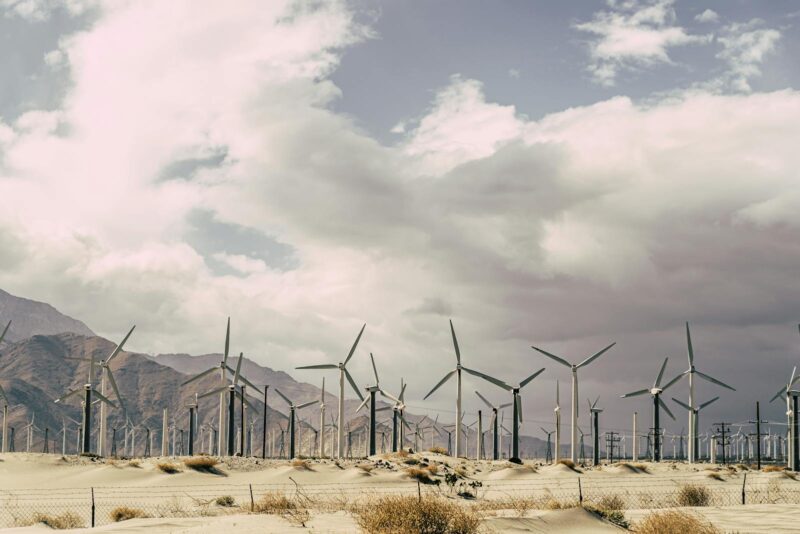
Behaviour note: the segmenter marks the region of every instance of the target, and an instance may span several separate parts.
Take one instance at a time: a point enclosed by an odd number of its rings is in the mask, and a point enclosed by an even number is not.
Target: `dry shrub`
[[[395,454],[394,452],[394,454],[399,457],[404,458],[409,456],[409,454],[408,450],[400,448]]]
[[[109,515],[113,522],[119,522],[137,518],[143,518],[148,517],[144,511],[140,509],[132,508],[125,506],[120,506],[111,511]]]
[[[296,468],[305,470],[312,471],[311,465],[309,460],[304,459],[300,458],[292,459],[291,465]]]
[[[567,501],[563,502],[558,500],[554,498],[551,498],[544,503],[543,508],[549,510],[557,510],[575,508],[579,506],[579,503],[575,501]]]
[[[439,446],[434,446],[436,447],[431,447],[428,451],[436,454],[447,455],[448,455],[447,449]]]
[[[66,529],[83,528],[85,525],[81,517],[74,513],[70,512],[66,512],[59,515],[51,515],[36,513],[33,518],[33,523],[41,523],[53,529]]]
[[[778,472],[783,471],[786,469],[782,466],[776,465],[769,465],[764,467],[763,467],[762,471],[765,472]]]
[[[474,510],[457,504],[441,497],[427,496],[420,499],[414,496],[391,495],[379,498],[375,501],[356,507],[353,512],[360,528],[371,534],[473,534],[478,532],[481,518]]]
[[[635,533],[640,534],[721,534],[721,531],[709,523],[703,522],[696,515],[681,511],[671,510],[669,511],[657,512],[649,514],[640,522],[635,525]]]
[[[126,464],[130,467],[135,468],[141,468],[141,462],[138,460],[131,460]]]
[[[216,497],[215,502],[218,506],[225,507],[233,507],[235,504],[235,500],[233,496],[227,495]]]
[[[628,528],[628,522],[622,510],[626,507],[623,499],[617,495],[612,494],[604,496],[596,502],[585,505],[586,509],[593,512],[603,518],[611,522],[624,528]]]
[[[438,466],[433,464],[431,464],[426,467],[426,468],[432,476],[433,475],[437,475],[439,470]]]
[[[420,463],[421,462],[417,459],[413,457],[407,457],[403,462],[404,464],[409,465],[416,465]]]
[[[454,472],[461,477],[467,477],[468,475],[467,469],[465,465],[460,465],[454,468]]]
[[[427,484],[432,482],[431,476],[431,472],[425,468],[410,467],[405,469],[406,475],[413,479],[423,483]]]
[[[374,470],[374,465],[370,464],[359,464],[355,467],[365,472],[366,473],[371,473],[372,470]]]
[[[615,494],[604,496],[594,504],[599,508],[605,510],[624,510],[626,507],[625,502],[622,498]]]
[[[161,462],[156,465],[157,469],[165,473],[169,474],[173,474],[181,472],[180,468],[176,464],[168,462]]]
[[[711,479],[719,481],[724,481],[724,480],[723,476],[719,473],[715,472],[708,472],[706,476]]]
[[[298,499],[288,497],[284,494],[279,492],[268,492],[262,496],[262,498],[254,504],[254,512],[265,514],[279,515],[294,525],[304,527],[310,518],[310,514],[307,508],[300,503]]]
[[[536,502],[534,498],[522,496],[510,496],[507,502],[508,508],[514,511],[514,512],[517,517],[524,517],[527,513],[530,510],[535,507]]]
[[[579,473],[582,472],[578,468],[575,463],[568,459],[563,459],[558,462],[558,464],[560,464],[564,465],[574,471]]]
[[[747,465],[743,464],[739,463],[741,464],[736,464],[735,468],[741,471],[748,471],[749,469],[749,467]]]
[[[688,484],[681,486],[677,496],[677,503],[681,506],[690,506],[694,507],[709,506],[711,495],[707,488],[701,485]]]
[[[636,469],[645,473],[649,473],[649,466],[646,464],[640,463],[636,463],[634,464],[630,464],[632,467]]]
[[[186,458],[182,463],[188,468],[200,472],[216,474],[222,473],[216,467],[219,463],[218,459],[208,456],[197,456],[195,457]]]

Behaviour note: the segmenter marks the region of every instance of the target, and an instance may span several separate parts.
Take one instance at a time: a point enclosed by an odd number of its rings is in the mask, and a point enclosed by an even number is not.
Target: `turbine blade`
[[[302,409],[306,407],[310,406],[316,403],[316,401],[314,400],[301,404],[295,407],[296,410]]]
[[[104,402],[109,405],[115,408],[118,407],[114,403],[99,392],[93,389],[92,391],[93,395],[97,397],[100,401]]]
[[[684,376],[687,374],[685,373],[681,373],[668,382],[660,389],[663,391],[670,387],[674,384]]]
[[[344,362],[344,365],[346,365],[352,357],[354,353],[362,335],[366,325],[366,322],[362,327],[349,353]]]
[[[570,368],[573,366],[564,359],[560,357],[548,352],[538,348],[533,345],[531,348],[552,359]]]
[[[461,358],[460,351],[453,325],[452,320],[450,320],[450,325],[453,342],[456,355],[457,361],[460,365],[461,361]]]
[[[119,403],[123,411],[125,410],[124,402],[121,393],[120,393],[116,382],[110,368],[106,368],[107,375],[109,379],[110,384]]]
[[[236,391],[235,394],[238,398],[242,401],[250,408],[256,412],[258,412],[258,408],[250,401],[238,391]]]
[[[239,357],[234,375],[233,382],[232,382],[234,386],[237,385],[240,375],[241,366],[243,359],[243,354],[241,351]]]
[[[276,387],[275,390],[277,394],[291,406],[293,406],[294,405],[292,401],[287,397]]]
[[[106,364],[108,363],[120,353],[128,339],[136,327],[136,325],[134,325],[125,336],[121,342],[117,346],[111,354],[106,360]]]
[[[732,387],[710,376],[699,371],[695,371],[696,374],[702,378],[703,378],[708,381],[716,384],[736,392],[735,388]]]
[[[81,389],[77,389],[70,391],[64,395],[55,400],[56,403],[62,402],[68,398],[81,392],[84,391],[83,388],[79,388]]]
[[[492,404],[482,395],[477,391],[475,391],[476,395],[491,409],[493,409],[494,408]]]
[[[785,387],[781,387],[775,395],[771,398],[769,402],[771,403],[772,402],[781,396],[787,393],[787,388]]]
[[[401,389],[400,394],[398,397],[402,403],[403,401],[404,403],[404,393],[406,389],[407,384],[403,384],[402,377],[401,379]]]
[[[203,398],[220,393],[221,392],[228,390],[228,386],[226,385],[225,385],[208,392],[202,394],[198,396],[198,399]]]
[[[397,403],[401,403],[402,401],[398,398],[385,391],[381,389],[378,390],[381,394],[381,395],[392,400]]]
[[[668,361],[668,358],[669,357],[665,358],[658,375],[654,385],[655,388],[659,388],[660,384],[662,378]]]
[[[367,403],[369,399],[369,397],[366,397],[361,403],[356,410],[356,413],[360,411]]]
[[[364,397],[359,390],[354,380],[347,369],[343,367],[343,371],[348,381],[359,398],[360,400],[364,400]]]
[[[239,378],[244,384],[253,389],[257,391],[260,389],[260,388],[251,382],[245,377],[242,375],[240,375]]]
[[[789,387],[791,388],[791,387],[795,382],[796,380],[800,379],[800,377],[796,378],[796,371],[797,367],[795,366],[794,365],[793,370],[789,383]]]
[[[0,398],[2,398],[5,404],[9,404],[7,403],[9,402],[4,390],[3,389],[1,384],[0,386]]]
[[[614,342],[609,345],[603,349],[588,358],[575,367],[580,368],[587,365],[599,357],[614,346],[617,342]]]
[[[321,365],[317,365],[303,366],[297,367],[294,369],[338,369],[338,365],[334,364],[319,364]]]
[[[659,404],[674,421],[676,419],[675,418],[671,411],[669,409],[665,402],[659,396],[658,401]]]
[[[385,406],[383,407],[376,408],[376,412],[381,411],[389,410],[393,408],[390,406]]]
[[[515,398],[515,399],[519,421],[521,423],[523,422],[522,407],[521,398],[518,394]]]
[[[719,396],[718,396],[700,405],[698,409],[702,409],[719,399]]]
[[[184,386],[190,383],[200,379],[215,371],[216,371],[220,368],[214,367],[203,372],[181,383],[180,386]]]
[[[379,385],[379,379],[376,367],[374,360],[373,354],[370,351],[370,357],[376,381],[376,386]]]
[[[529,376],[520,383],[520,388],[524,387],[530,382],[542,373],[545,369],[546,368],[542,368]]]
[[[688,354],[689,368],[693,367],[694,357],[693,349],[692,344],[690,330],[688,320],[685,327],[686,331]]]
[[[560,397],[559,382],[557,379],[556,384],[556,406],[559,407],[560,407]]]
[[[648,393],[649,393],[650,389],[641,389],[643,390],[639,390],[621,395],[621,398],[627,398],[642,395]]]
[[[462,365],[462,369],[468,373],[473,375],[484,379],[502,388],[507,390],[511,390],[512,388],[504,382],[500,380],[485,374],[478,371],[467,368]]]
[[[226,366],[229,353],[230,341],[230,317],[228,317],[227,320],[226,333],[224,351],[223,360],[223,364]]]
[[[437,383],[434,387],[423,399],[424,400],[425,400],[429,397],[440,387],[452,377],[456,372],[456,370],[454,369],[448,373],[441,379],[439,383]]]
[[[9,320],[4,329],[2,333],[1,335],[0,333],[0,342],[1,344],[9,328],[12,321],[10,320]]]
[[[681,406],[687,410],[692,411],[692,408],[687,404],[673,397],[672,396],[672,400],[677,403]]]
[[[511,406],[513,404],[509,402],[510,403],[505,403],[501,404],[498,406],[498,410],[502,410],[503,409]]]

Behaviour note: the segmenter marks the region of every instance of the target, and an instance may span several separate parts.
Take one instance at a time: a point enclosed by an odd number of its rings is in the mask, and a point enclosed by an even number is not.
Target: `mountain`
[[[57,334],[67,332],[77,333],[86,336],[96,335],[82,322],[62,314],[52,306],[48,304],[14,296],[0,288],[0,333],[10,319],[12,322],[4,342],[12,342],[24,339],[39,334]]]

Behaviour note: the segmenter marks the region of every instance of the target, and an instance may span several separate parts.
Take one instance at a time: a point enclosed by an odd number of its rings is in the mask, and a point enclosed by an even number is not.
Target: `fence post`
[[[418,495],[418,502],[421,502],[421,487],[419,479],[417,479]]]
[[[583,497],[581,481],[580,477],[578,477],[578,482],[579,498],[579,502],[582,506],[583,502]]]
[[[254,510],[254,498],[253,493],[252,484],[249,484],[249,488],[251,504],[251,512],[255,511]]]
[[[94,489],[92,486],[91,491],[91,527],[94,528],[95,526],[95,512],[96,510],[94,493]]]
[[[746,492],[745,487],[746,483],[747,473],[745,472],[744,474],[742,487],[741,494],[742,498],[741,501],[742,505],[746,505]]]

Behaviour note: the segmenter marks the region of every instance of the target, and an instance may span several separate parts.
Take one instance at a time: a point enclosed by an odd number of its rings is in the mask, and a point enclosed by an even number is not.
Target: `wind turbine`
[[[599,428],[598,419],[599,413],[603,413],[603,410],[596,407],[599,400],[599,395],[593,403],[588,399],[587,400],[592,421],[593,447],[593,465],[599,465]]]
[[[395,403],[391,408],[393,412],[392,415],[392,452],[397,452],[398,448],[398,444],[401,449],[403,445],[403,435],[404,435],[402,423],[404,420],[404,411],[405,407],[404,398],[404,394],[407,384],[404,383],[401,377],[401,387],[399,395],[396,397],[388,397],[395,400]],[[387,395],[382,392],[385,397]]]
[[[560,408],[560,401],[559,382],[560,381],[556,380],[556,405],[554,409],[555,423],[555,463],[558,463],[560,460],[560,446],[561,436],[560,425],[561,421]]]
[[[689,405],[673,397],[672,400],[690,412],[690,420],[692,420],[695,426],[694,431],[694,435],[697,436],[699,428],[699,414],[702,409],[708,406],[720,398],[717,396],[706,402],[701,404],[694,409]]]
[[[563,365],[571,369],[572,373],[572,408],[571,447],[571,459],[573,463],[577,463],[578,449],[577,451],[578,438],[577,434],[578,430],[578,406],[579,402],[578,389],[578,369],[586,366],[599,357],[614,346],[617,342],[613,342],[602,350],[587,358],[578,364],[573,364],[560,357],[536,347],[532,346],[533,349]]]
[[[7,422],[9,405],[9,401],[4,390],[0,384],[0,397],[2,401],[3,405],[3,411],[2,434],[2,449],[0,449],[0,452],[8,452],[7,439],[8,438],[7,431]]]
[[[401,403],[400,399],[395,397],[381,389],[379,383],[379,378],[374,360],[374,356],[370,352],[370,357],[376,382],[374,386],[367,386],[368,397],[366,397],[356,410],[358,413],[369,401],[369,421],[368,448],[369,446],[368,456],[374,456],[376,452],[376,394],[379,392],[384,396],[393,400],[397,403]],[[389,407],[384,408],[388,409]]]
[[[504,383],[480,372],[464,367],[461,363],[461,358],[460,351],[452,320],[450,320],[451,333],[457,362],[455,368],[444,376],[423,399],[424,401],[455,374],[457,378],[457,390],[456,411],[457,415],[462,413],[462,370],[474,376],[483,378],[502,387]],[[462,425],[461,418],[457,416],[455,426],[455,457],[461,457],[461,429]]]
[[[346,367],[353,355],[362,335],[366,325],[366,322],[362,327],[356,339],[344,361],[337,364],[325,364],[295,367],[298,369],[338,369],[340,374],[339,381],[339,395],[338,418],[340,423],[337,432],[338,449],[337,454],[339,458],[343,458],[344,452],[344,389],[344,380],[347,379],[361,402],[364,398]]]
[[[724,387],[732,391],[736,391],[734,388],[724,383],[719,380],[697,370],[694,363],[694,356],[689,325],[686,321],[686,332],[689,368],[678,377],[688,375],[689,383],[689,406],[695,408],[694,376],[695,374],[707,381]],[[689,430],[690,434],[689,441],[689,463],[694,463],[696,460],[698,444],[698,437],[695,431],[696,426],[692,420],[694,416],[694,410],[690,410],[689,415]]]
[[[498,425],[499,425],[498,418],[498,411],[510,406],[513,403],[506,403],[496,406],[491,403],[481,394],[477,391],[475,391],[476,395],[492,410],[492,418],[490,424],[492,428],[493,440],[493,449],[492,456],[493,460],[498,460],[500,456],[499,436]]]
[[[680,379],[683,375],[678,375],[661,388],[661,381],[669,358],[665,358],[658,374],[651,388],[643,389],[621,395],[621,398],[627,398],[642,395],[648,393],[653,397],[653,427],[655,431],[654,436],[654,461],[659,462],[661,458],[661,445],[658,432],[660,425],[660,408],[663,408],[670,417],[674,420],[676,419],[664,402],[660,397],[661,393]]]
[[[56,403],[60,403],[73,396],[78,395],[83,391],[84,395],[83,406],[83,436],[81,452],[87,455],[90,451],[91,429],[91,409],[93,404],[92,395],[96,396],[100,402],[105,403],[115,408],[117,406],[101,393],[93,388],[93,382],[95,371],[95,362],[93,352],[91,356],[88,360],[90,364],[89,367],[88,381],[83,387],[72,390],[55,400]]]
[[[292,459],[295,457],[295,433],[296,411],[312,405],[318,401],[314,400],[298,405],[297,405],[281,392],[279,389],[275,388],[276,393],[289,404],[290,411],[289,418],[289,436],[290,440],[289,453],[289,458]]]
[[[220,379],[223,386],[227,386],[228,381],[226,371],[235,372],[227,365],[230,343],[230,317],[228,317],[227,322],[225,342],[223,358],[218,366],[214,366],[187,380],[182,383],[181,387],[200,379],[207,375],[219,370],[220,374]],[[221,430],[225,428],[225,412],[226,404],[225,387],[219,389],[219,425],[218,442],[217,446],[221,456],[224,449],[225,433]]]

